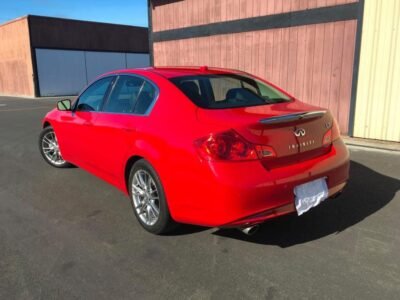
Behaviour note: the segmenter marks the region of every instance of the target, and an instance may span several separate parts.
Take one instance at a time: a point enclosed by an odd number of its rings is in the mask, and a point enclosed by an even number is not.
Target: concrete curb
[[[351,146],[359,147],[368,149],[376,149],[390,151],[395,152],[399,152],[400,154],[400,143],[398,142],[393,142],[374,140],[365,139],[357,138],[353,138],[346,136],[342,137],[346,145]]]

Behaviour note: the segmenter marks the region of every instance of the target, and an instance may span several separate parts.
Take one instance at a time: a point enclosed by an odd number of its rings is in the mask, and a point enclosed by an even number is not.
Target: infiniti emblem
[[[303,137],[307,134],[306,133],[305,129],[301,128],[299,128],[294,131],[294,135],[297,137]]]

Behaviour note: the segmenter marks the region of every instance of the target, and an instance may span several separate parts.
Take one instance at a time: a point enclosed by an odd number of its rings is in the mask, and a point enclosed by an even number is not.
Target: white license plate
[[[325,178],[321,178],[295,187],[294,189],[295,199],[295,204],[297,212],[299,216],[306,212],[312,208],[318,205],[323,201],[328,198],[328,194],[329,196],[326,180]]]

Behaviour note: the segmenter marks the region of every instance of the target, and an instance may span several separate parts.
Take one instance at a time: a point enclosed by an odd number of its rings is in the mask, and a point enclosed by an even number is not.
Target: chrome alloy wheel
[[[42,150],[47,159],[53,164],[58,166],[64,164],[65,162],[62,157],[60,152],[58,142],[56,137],[54,131],[49,131],[43,136],[41,144],[42,148]]]
[[[132,195],[133,203],[137,214],[143,223],[148,226],[152,226],[156,223],[159,218],[160,212],[160,208],[159,193],[156,185],[154,180],[150,174],[146,171],[142,169],[138,169],[133,176],[131,191]]]

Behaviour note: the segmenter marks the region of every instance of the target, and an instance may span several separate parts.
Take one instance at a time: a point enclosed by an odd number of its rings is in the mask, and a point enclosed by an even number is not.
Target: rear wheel
[[[39,138],[39,149],[45,161],[54,167],[63,168],[71,166],[70,164],[63,159],[60,151],[58,141],[54,131],[52,127],[46,127],[41,131]]]
[[[157,234],[163,234],[175,229],[177,224],[173,221],[170,215],[163,188],[156,172],[152,166],[145,160],[141,159],[134,164],[131,170],[129,180],[129,191],[133,210],[139,222],[143,228],[152,233]]]

